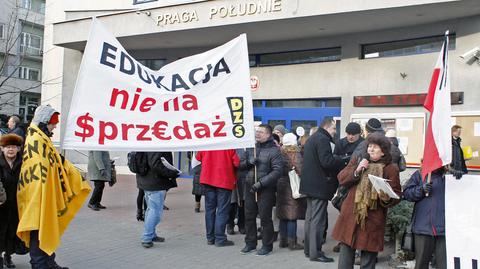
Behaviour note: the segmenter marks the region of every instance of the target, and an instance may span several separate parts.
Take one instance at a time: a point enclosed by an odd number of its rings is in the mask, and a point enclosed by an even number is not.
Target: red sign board
[[[354,107],[367,107],[400,106],[422,106],[425,100],[427,93],[423,93],[421,94],[408,94],[386,95],[364,96],[354,96]],[[463,104],[463,92],[451,92],[451,104]]]

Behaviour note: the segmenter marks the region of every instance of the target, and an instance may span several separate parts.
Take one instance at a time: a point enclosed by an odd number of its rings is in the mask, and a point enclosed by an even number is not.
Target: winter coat
[[[16,127],[9,131],[8,133],[13,134],[15,134],[21,137],[22,137],[23,141],[25,141],[26,134],[25,127],[19,123]]]
[[[200,183],[201,166],[201,164],[199,164],[192,168],[191,172],[193,176],[192,185],[193,183],[192,190],[192,194],[195,195],[205,195],[205,192],[203,187]]]
[[[344,161],[344,166],[343,164],[342,169],[347,165],[353,153],[359,144],[365,139],[361,137],[356,141],[352,143],[348,142],[347,138],[345,137],[335,143],[334,155],[336,155],[342,157]]]
[[[88,179],[94,181],[94,180],[110,182],[112,178],[112,167],[110,159],[109,151],[89,151],[88,156],[87,177]],[[105,170],[105,174],[106,175],[102,176],[100,170]]]
[[[245,200],[245,196],[246,188],[245,182],[248,171],[248,169],[242,168],[239,166],[237,169],[237,174],[236,172],[237,179],[237,183],[235,188],[232,192],[231,201],[231,203],[236,203],[240,204],[241,202]],[[241,163],[246,161],[247,154],[245,149],[236,149],[236,152],[239,157]]]
[[[435,170],[437,171],[432,172],[431,180],[433,188],[429,196],[426,196],[422,189],[423,182],[420,171],[416,171],[411,177],[404,189],[403,193],[405,200],[415,202],[414,211],[412,218],[412,233],[417,234],[434,236],[439,235],[445,235],[445,177],[442,171]]]
[[[396,164],[398,167],[400,172],[406,170],[406,162],[404,157],[402,153],[399,149],[398,147],[393,144],[392,143],[390,152],[392,159],[392,163]],[[368,140],[363,140],[357,147],[354,152],[352,156],[357,158],[361,157],[363,153],[367,151],[368,144]],[[384,135],[383,131],[381,133]]]
[[[306,199],[304,198],[294,199],[292,196],[292,192],[288,173],[291,171],[292,167],[295,167],[295,170],[300,177],[301,177],[303,158],[298,147],[296,152],[289,152],[282,150],[283,157],[284,161],[284,169],[282,175],[278,181],[277,186],[277,196],[276,203],[277,217],[282,220],[290,220],[305,219],[306,205]]]
[[[171,164],[173,163],[173,156],[171,152],[146,152],[147,156],[148,168],[147,174],[143,176],[139,174],[136,174],[137,188],[141,189],[145,191],[153,191],[168,190],[171,188],[177,187],[176,178],[178,177],[178,173],[165,167],[161,160],[162,156],[164,158]]]
[[[307,141],[304,148],[303,160],[302,177],[300,188],[300,193],[304,194],[309,197],[325,200],[330,200],[333,196],[338,186],[338,182],[336,178],[337,173],[341,169],[343,162],[341,158],[333,155],[332,151],[333,139],[329,133],[321,127]]]
[[[359,224],[357,224],[354,213],[354,203],[357,184],[353,185],[356,181],[354,177],[354,172],[357,167],[358,162],[357,157],[353,157],[349,163],[338,175],[339,182],[343,186],[350,186],[348,194],[341,208],[340,214],[335,224],[332,236],[335,240],[340,241],[353,248],[359,250],[364,250],[372,252],[378,252],[383,251],[385,226],[387,213],[387,208],[395,205],[401,200],[391,199],[389,203],[385,203],[378,199],[377,205],[377,209],[368,211],[368,215],[365,221],[365,230],[361,229]],[[383,169],[383,178],[390,180],[389,183],[396,194],[401,197],[401,187],[399,179],[399,173],[398,166],[393,163],[388,163]]]
[[[203,184],[215,187],[229,190],[233,190],[235,188],[236,180],[236,168],[239,166],[240,160],[234,149],[230,149],[227,150],[199,151],[196,155],[196,159],[202,163],[202,170],[200,176],[200,183]]]
[[[250,148],[246,150],[246,155],[240,166],[240,169],[247,169],[248,171],[245,182],[246,189],[248,192],[250,188],[255,182],[255,166],[251,164],[255,158],[257,161],[256,167],[257,181],[261,182],[262,189],[275,190],[277,185],[277,182],[281,175],[284,168],[282,155],[279,148],[275,144],[272,137],[270,139],[263,143],[256,142],[256,157],[254,154],[254,149]]]
[[[6,202],[0,205],[0,253],[4,251],[11,255],[14,251],[16,236],[16,232],[19,221],[19,218],[17,206],[17,185],[21,169],[22,159],[21,153],[18,153],[11,169],[2,152],[0,152],[0,179],[5,190],[7,198]]]
[[[461,147],[461,138],[459,137],[455,140],[452,136],[452,159],[451,168],[452,168],[459,171],[463,171],[464,173],[468,173],[468,172],[465,161],[462,148]]]

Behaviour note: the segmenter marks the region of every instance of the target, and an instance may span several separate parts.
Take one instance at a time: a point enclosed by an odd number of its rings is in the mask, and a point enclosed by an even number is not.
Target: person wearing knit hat
[[[379,132],[383,132],[382,124],[381,124],[380,120],[379,120],[375,118],[372,118],[368,120],[365,127],[367,132],[370,133]]]
[[[23,176],[28,174],[30,178],[37,177],[47,177],[40,180],[30,180],[18,185],[17,196],[19,219],[18,229],[16,229],[17,235],[23,242],[29,242],[31,268],[43,268],[68,269],[57,264],[55,260],[55,251],[62,235],[71,220],[80,209],[82,204],[86,200],[91,189],[88,183],[82,177],[79,171],[69,161],[59,154],[53,145],[51,139],[54,130],[59,122],[60,113],[48,105],[40,105],[36,109],[25,140],[25,146],[36,145],[44,151],[48,150],[48,154],[40,154],[36,152],[24,156],[20,172]],[[49,199],[43,199],[39,193],[44,193],[49,190],[52,195]],[[58,213],[62,207],[65,213],[68,209],[69,214],[64,214],[60,219]],[[47,218],[51,226],[39,225],[45,222]],[[66,199],[66,193],[76,193]],[[39,170],[34,168],[39,164],[43,168]],[[62,205],[59,209],[51,204]],[[70,183],[63,185],[62,180]]]
[[[396,145],[392,144],[390,150],[390,154],[392,157],[392,162],[398,165],[400,172],[404,171],[406,168],[406,164],[404,156]],[[368,120],[365,126],[365,129],[367,133],[366,139],[371,134],[375,133],[379,133],[385,137],[385,133],[382,127],[380,120],[376,118],[372,118]],[[352,157],[362,158],[363,153],[369,145],[364,141],[358,145],[352,155]]]
[[[54,109],[49,105],[40,105],[35,111],[34,116],[32,120],[32,124],[34,124],[38,126],[40,130],[44,132],[47,136],[51,137],[53,135],[53,131],[56,127],[56,126],[59,122],[59,117],[60,113]]]
[[[286,146],[297,146],[298,144],[297,140],[297,136],[295,134],[291,133],[288,133],[284,135],[283,140],[283,145]]]
[[[14,268],[15,266],[12,260],[11,255],[15,252],[16,232],[19,220],[16,195],[22,161],[21,152],[20,152],[23,141],[21,137],[15,134],[6,134],[1,136],[0,141],[0,146],[1,150],[0,155],[0,174],[4,175],[0,179],[0,186],[5,190],[4,195],[6,195],[6,201],[0,205],[0,234],[0,255],[3,251],[4,253],[3,257],[0,257],[0,263],[3,269],[3,264],[8,268]]]

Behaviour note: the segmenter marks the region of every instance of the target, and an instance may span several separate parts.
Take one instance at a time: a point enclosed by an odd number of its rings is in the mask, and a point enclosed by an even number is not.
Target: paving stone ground
[[[178,179],[179,187],[168,192],[166,204],[171,210],[165,211],[157,233],[167,239],[165,243],[156,243],[152,249],[144,249],[140,244],[140,238],[143,228],[143,222],[137,222],[135,218],[136,212],[136,199],[137,191],[134,176],[130,175],[123,175],[118,177],[118,182],[112,189],[106,185],[102,202],[108,208],[99,212],[93,211],[85,206],[79,212],[63,236],[61,245],[57,251],[57,262],[72,269],[103,269],[158,268],[219,268],[275,268],[321,268],[330,269],[337,268],[337,263],[327,264],[311,262],[303,256],[303,251],[292,251],[278,248],[278,243],[274,243],[274,250],[271,255],[264,257],[259,257],[252,254],[244,255],[240,254],[240,250],[244,245],[243,241],[244,236],[238,233],[228,237],[235,242],[234,246],[221,248],[207,245],[204,233],[204,215],[193,211],[194,198],[191,194],[191,179]],[[14,261],[19,269],[30,268],[28,256],[13,256]],[[337,243],[329,236],[324,247],[328,256],[334,257],[338,262],[338,254],[332,252],[332,247]],[[389,268],[387,264],[388,256],[392,252],[387,250],[379,256],[378,268]],[[329,227],[332,228],[338,214],[332,206],[329,210]],[[303,222],[299,222],[299,235],[303,235]]]

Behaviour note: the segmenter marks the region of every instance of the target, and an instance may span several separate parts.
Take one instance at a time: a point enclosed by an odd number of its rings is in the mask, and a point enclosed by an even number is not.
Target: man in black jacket
[[[452,139],[452,162],[450,165],[450,169],[452,174],[458,179],[459,179],[463,176],[461,175],[468,173],[464,157],[462,148],[461,147],[461,139],[460,137],[461,133],[461,129],[462,127],[458,125],[454,125],[451,129]]]
[[[348,163],[351,156],[355,150],[358,145],[364,140],[361,136],[361,126],[357,123],[351,122],[346,126],[345,131],[347,135],[336,143],[334,151],[334,155],[341,156],[344,161],[344,168]]]
[[[242,162],[240,165],[240,169],[247,167],[248,171],[245,183],[245,227],[246,233],[245,240],[246,246],[240,251],[244,254],[254,251],[257,245],[257,229],[256,218],[258,213],[261,221],[262,235],[262,247],[257,251],[257,255],[267,255],[273,250],[274,234],[274,230],[272,218],[272,209],[275,204],[276,189],[277,181],[281,176],[283,169],[283,159],[280,150],[273,141],[272,136],[272,129],[270,125],[262,124],[257,128],[255,136],[257,141],[255,151],[249,148],[246,152],[246,158],[241,158]]]
[[[307,208],[305,222],[305,254],[311,261],[326,262],[334,262],[332,258],[326,257],[322,250],[322,246],[325,241],[325,232],[327,228],[328,217],[327,212],[328,201],[332,198],[338,186],[338,182],[336,176],[343,163],[342,159],[338,156],[333,156],[333,147],[334,149],[333,137],[336,132],[336,125],[334,119],[328,118],[323,120],[318,131],[313,134],[307,141],[304,148],[304,161],[302,171],[302,179],[300,185],[300,193],[307,195]]]
[[[173,163],[173,157],[171,152],[149,152],[140,154],[147,154],[148,166],[148,172],[144,175],[136,174],[137,186],[140,189],[144,190],[145,194],[144,198],[147,204],[147,209],[145,213],[144,227],[144,231],[142,236],[141,243],[144,248],[149,248],[153,246],[153,242],[163,242],[165,239],[161,237],[157,236],[155,228],[160,222],[163,213],[164,203],[166,192],[171,188],[177,187],[176,179],[179,175],[177,171],[169,169],[162,163],[162,157],[171,164]]]

